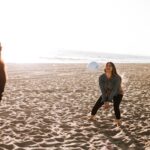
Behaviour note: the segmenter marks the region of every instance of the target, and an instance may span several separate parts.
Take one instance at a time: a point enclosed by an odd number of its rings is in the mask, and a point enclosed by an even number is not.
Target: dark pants
[[[120,119],[121,118],[120,111],[119,107],[122,100],[123,95],[121,94],[118,95],[113,97],[113,102],[114,110],[116,118],[116,119]],[[103,102],[102,101],[102,97],[101,95],[95,104],[92,110],[91,115],[95,115],[97,112],[100,107],[101,109],[101,106],[105,103]]]

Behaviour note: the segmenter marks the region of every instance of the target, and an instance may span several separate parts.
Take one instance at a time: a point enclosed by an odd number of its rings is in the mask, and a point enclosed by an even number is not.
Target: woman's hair
[[[114,64],[115,63],[109,62],[107,62],[106,65],[106,67],[109,63],[112,67],[112,76],[118,75],[116,68]],[[106,72],[106,69],[103,70]]]

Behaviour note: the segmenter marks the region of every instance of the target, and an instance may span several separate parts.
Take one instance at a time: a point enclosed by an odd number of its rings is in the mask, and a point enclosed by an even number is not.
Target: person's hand
[[[109,102],[104,102],[104,110],[108,110],[110,107]]]

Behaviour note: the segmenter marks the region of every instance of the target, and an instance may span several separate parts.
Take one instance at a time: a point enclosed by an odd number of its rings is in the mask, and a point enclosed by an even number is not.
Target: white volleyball
[[[98,71],[99,69],[99,64],[98,63],[93,61],[94,62],[90,62],[87,66],[88,70],[91,71]]]

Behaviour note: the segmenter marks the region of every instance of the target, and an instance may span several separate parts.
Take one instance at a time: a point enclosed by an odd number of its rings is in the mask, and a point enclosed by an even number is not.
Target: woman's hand
[[[110,107],[109,102],[104,102],[104,110],[108,110]]]

